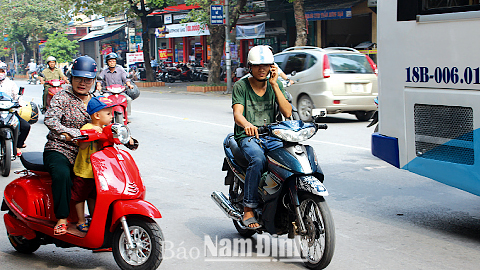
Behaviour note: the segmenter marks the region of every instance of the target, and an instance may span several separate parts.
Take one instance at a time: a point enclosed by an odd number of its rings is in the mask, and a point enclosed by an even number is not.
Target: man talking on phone
[[[277,103],[279,110],[286,119],[292,115],[292,107],[286,98],[286,94],[280,81],[278,81],[278,72],[277,68],[274,64],[274,58],[269,46],[255,46],[249,51],[248,58],[248,70],[252,76],[244,78],[236,82],[233,88],[232,101],[232,105],[235,124],[234,136],[237,143],[249,164],[246,172],[244,190],[244,213],[242,223],[248,229],[256,230],[261,227],[255,217],[253,210],[258,207],[258,187],[261,176],[266,167],[266,160],[265,153],[280,147],[282,147],[282,142],[276,138],[268,137],[259,137],[258,131],[257,127],[275,122],[275,103]]]

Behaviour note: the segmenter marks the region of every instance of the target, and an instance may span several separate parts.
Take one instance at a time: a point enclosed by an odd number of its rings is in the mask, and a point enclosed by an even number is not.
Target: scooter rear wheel
[[[162,249],[163,239],[163,234],[156,222],[138,219],[128,219],[127,222],[132,240],[135,246],[134,249],[130,249],[127,243],[126,236],[121,225],[117,226],[116,230],[113,237],[113,244],[112,249],[115,260],[119,267],[124,270],[157,269],[163,259]]]
[[[10,172],[12,155],[12,140],[2,140],[4,139],[0,140],[0,169],[2,176],[6,177],[9,176]]]

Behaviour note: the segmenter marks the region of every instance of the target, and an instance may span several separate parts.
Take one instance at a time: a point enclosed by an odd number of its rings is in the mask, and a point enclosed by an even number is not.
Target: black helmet
[[[81,56],[74,60],[71,70],[71,74],[73,77],[96,78],[97,66],[96,62],[90,57],[88,56]]]
[[[118,55],[117,54],[112,52],[113,53],[109,53],[106,57],[106,61],[110,60],[111,59],[117,59],[118,57]]]

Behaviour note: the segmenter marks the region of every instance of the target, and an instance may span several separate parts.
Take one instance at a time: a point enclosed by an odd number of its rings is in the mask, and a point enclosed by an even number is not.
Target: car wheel
[[[356,118],[360,121],[367,121],[373,116],[374,112],[375,111],[356,111],[355,114]]]
[[[314,106],[312,101],[308,95],[303,95],[299,98],[298,103],[298,112],[301,120],[304,121],[312,121],[312,110]]]

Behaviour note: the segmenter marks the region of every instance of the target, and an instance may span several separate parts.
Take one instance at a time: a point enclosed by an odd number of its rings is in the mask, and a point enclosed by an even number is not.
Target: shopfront
[[[171,61],[179,63],[180,62],[186,63],[188,62],[202,64],[207,61],[207,38],[210,34],[207,25],[203,26],[195,22],[189,22],[191,23],[173,24],[157,29],[155,32],[157,40],[157,46],[160,60],[169,62]]]

